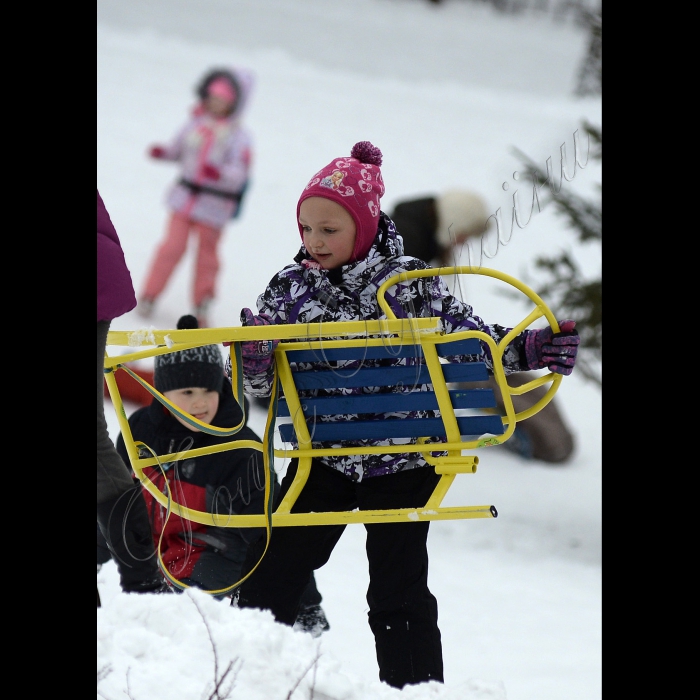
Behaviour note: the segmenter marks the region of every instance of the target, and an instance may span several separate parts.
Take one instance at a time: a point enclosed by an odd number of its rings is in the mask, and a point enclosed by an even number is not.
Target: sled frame
[[[474,451],[506,442],[512,435],[518,422],[535,414],[551,401],[563,377],[550,372],[518,387],[509,387],[501,360],[506,346],[535,320],[544,317],[555,332],[559,330],[555,317],[536,293],[517,279],[497,270],[461,266],[403,272],[387,280],[378,291],[378,301],[386,320],[175,330],[110,331],[106,345],[145,349],[105,358],[105,377],[133,471],[145,489],[163,506],[185,519],[215,527],[266,527],[272,527],[409,522],[440,520],[495,518],[498,510],[492,505],[441,506],[442,501],[458,474],[474,474],[480,461]],[[275,351],[276,376],[263,441],[235,440],[235,428],[231,442],[165,455],[140,456],[141,444],[134,441],[113,372],[137,360],[209,344],[230,343],[234,396],[244,412],[239,344],[249,340],[280,340]],[[301,353],[311,353],[319,360],[348,352],[385,353],[389,358],[406,351],[425,358],[421,366],[428,374],[432,391],[415,393],[433,396],[439,409],[443,442],[429,441],[434,432],[419,437],[417,444],[355,447],[313,447],[312,437],[317,427],[296,386],[303,373],[292,369]],[[298,471],[288,492],[275,510],[257,515],[216,514],[187,508],[163,494],[143,472],[146,467],[205,454],[243,448],[256,449],[264,454],[267,503],[270,494],[274,459],[298,458]],[[408,453],[421,454],[441,478],[423,508],[297,513],[291,511],[308,478],[314,457]],[[445,334],[439,318],[397,318],[384,297],[388,288],[419,277],[455,275],[476,274],[496,278],[518,289],[534,303],[534,307],[499,344],[482,331],[468,331]],[[505,411],[501,416],[494,409],[492,417],[500,421],[501,430],[482,435],[463,435],[464,418],[455,413],[451,368],[477,366],[483,363],[448,364],[440,359],[452,349],[481,341],[489,346],[494,362],[493,375],[502,395]],[[516,414],[511,398],[547,383],[551,384],[543,397],[528,409]],[[284,425],[275,428],[279,418],[288,418],[297,446],[274,447],[274,438],[279,439]],[[177,410],[163,395],[132,373],[162,404]],[[343,380],[341,371],[326,372],[323,381]],[[190,422],[206,432],[221,430],[201,423],[190,416]],[[318,429],[332,424],[319,424]]]

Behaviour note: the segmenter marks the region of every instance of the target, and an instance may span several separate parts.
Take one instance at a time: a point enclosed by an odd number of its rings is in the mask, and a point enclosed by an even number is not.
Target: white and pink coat
[[[249,97],[253,82],[252,75],[244,71],[238,70],[234,73],[241,87],[241,93],[233,113],[226,118],[216,118],[209,114],[199,105],[194,109],[191,118],[181,129],[166,147],[162,159],[180,163],[180,176],[167,193],[166,202],[172,210],[192,220],[220,229],[235,215],[239,205],[240,196],[249,178],[252,156],[252,141],[250,133],[241,125],[241,118]],[[204,164],[212,165],[220,171],[220,179],[216,180],[206,176],[203,171]]]

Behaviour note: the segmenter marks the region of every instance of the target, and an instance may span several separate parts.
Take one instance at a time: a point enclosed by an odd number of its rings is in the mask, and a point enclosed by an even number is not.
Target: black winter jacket
[[[172,512],[165,524],[165,509],[143,488],[149,511],[155,543],[169,572],[177,579],[208,590],[219,590],[238,582],[241,567],[248,544],[265,531],[260,528],[232,528],[212,527],[182,519]],[[264,468],[262,452],[247,448],[211,454],[163,464],[173,501],[190,508],[208,512],[246,514],[262,513],[264,508]],[[202,432],[193,432],[178,422],[162,404],[154,399],[151,405],[135,411],[128,419],[134,440],[146,443],[158,456],[242,439],[260,441],[260,437],[246,425],[233,437],[212,436]],[[240,422],[241,410],[233,397],[230,382],[225,380],[218,411],[212,423],[218,427],[230,427]],[[159,467],[148,467],[144,471],[165,494],[165,479]],[[122,434],[117,438],[117,449],[126,463],[130,464]],[[142,448],[141,457],[152,456],[150,452]],[[274,479],[272,488],[278,490],[279,486]]]

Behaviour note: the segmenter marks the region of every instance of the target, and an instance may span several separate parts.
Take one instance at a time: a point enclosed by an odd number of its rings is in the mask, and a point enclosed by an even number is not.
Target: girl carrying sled
[[[386,279],[400,272],[430,268],[425,261],[403,255],[403,244],[392,221],[379,209],[384,187],[381,173],[382,153],[365,140],[354,145],[349,157],[337,157],[315,174],[302,191],[296,211],[302,246],[293,262],[275,275],[257,301],[257,315],[249,309],[241,310],[242,325],[300,324],[385,318],[377,303],[377,290]],[[419,523],[365,524],[370,581],[367,596],[369,625],[374,635],[380,680],[394,687],[444,679],[437,601],[428,588],[427,520]],[[310,475],[291,512],[306,512],[423,507],[439,478],[422,457],[414,453],[320,458],[313,460]],[[344,525],[273,528],[268,550],[251,576],[241,585],[235,605],[271,610],[278,622],[293,625],[303,591],[314,571],[326,563],[344,530]],[[385,296],[397,317],[440,317],[447,332],[478,329],[499,342],[512,329],[487,324],[474,314],[472,307],[452,296],[440,277],[412,279],[392,287]],[[503,359],[507,373],[545,368],[568,376],[574,367],[579,339],[572,320],[561,323],[562,332],[553,335],[551,328],[524,331],[509,344]],[[268,396],[272,390],[274,342],[251,342],[241,344],[245,390],[253,396]],[[264,537],[250,545],[242,574],[249,572],[259,561],[265,546]],[[486,344],[479,355],[449,357],[452,362],[484,361],[490,370],[494,365]],[[323,362],[322,358],[304,369],[357,368],[360,362]],[[364,367],[416,363],[416,357],[362,361]],[[292,460],[284,477],[278,502],[288,492],[298,465]],[[373,445],[392,444],[390,439],[366,441]],[[334,393],[338,390],[313,390],[310,394]],[[372,387],[352,390],[372,394]]]

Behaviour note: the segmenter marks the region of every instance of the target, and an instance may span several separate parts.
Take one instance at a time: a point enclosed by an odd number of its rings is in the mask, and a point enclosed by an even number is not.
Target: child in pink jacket
[[[151,315],[154,305],[186,251],[189,237],[196,236],[197,248],[192,295],[194,313],[201,327],[207,326],[207,308],[216,294],[216,283],[220,265],[218,247],[226,223],[237,216],[249,177],[252,147],[250,134],[241,124],[241,117],[252,86],[252,76],[242,69],[216,69],[208,72],[201,80],[196,90],[199,100],[189,120],[169,145],[154,145],[148,150],[151,158],[176,162],[180,165],[179,178],[169,190],[167,204],[171,211],[164,238],[157,247],[140,296],[138,310],[146,319]]]

